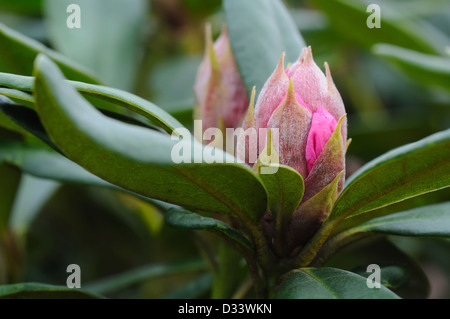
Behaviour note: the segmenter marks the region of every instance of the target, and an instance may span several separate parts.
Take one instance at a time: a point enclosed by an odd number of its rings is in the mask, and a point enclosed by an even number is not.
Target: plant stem
[[[334,220],[330,220],[324,223],[315,234],[302,250],[301,252],[295,260],[296,268],[306,267],[312,263],[316,256],[319,251],[334,229],[339,223],[342,219],[336,219]]]

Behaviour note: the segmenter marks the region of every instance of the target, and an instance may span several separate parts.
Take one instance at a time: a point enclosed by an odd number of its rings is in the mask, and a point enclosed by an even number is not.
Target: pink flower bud
[[[329,112],[319,105],[313,115],[310,129],[306,146],[306,153],[305,157],[307,162],[308,168],[308,173],[310,172],[314,164],[321,153],[323,148],[331,135],[335,129],[337,125],[337,121]]]
[[[206,46],[203,60],[198,70],[194,87],[194,91],[196,102],[196,106],[194,112],[194,118],[203,120],[203,131],[211,127],[217,127],[222,129],[239,127],[241,123],[249,104],[247,92],[241,77],[230,45],[228,33],[226,27],[223,28],[221,34],[214,44],[212,43],[210,26],[208,25],[206,29]]]
[[[308,240],[313,233],[327,217],[336,198],[343,189],[347,130],[344,104],[333,82],[328,65],[325,62],[326,76],[320,69],[313,60],[311,47],[303,49],[299,59],[285,71],[283,53],[276,68],[263,87],[257,99],[255,109],[248,112],[245,122],[246,127],[253,126],[259,130],[264,129],[279,129],[278,140],[273,142],[278,154],[280,164],[290,166],[300,173],[304,180],[305,186],[303,198],[292,218],[287,235],[288,246],[292,249]],[[258,134],[258,155],[262,150],[266,143],[267,136]],[[243,139],[238,139],[238,150],[249,150],[255,148],[255,142],[249,146],[241,145]]]

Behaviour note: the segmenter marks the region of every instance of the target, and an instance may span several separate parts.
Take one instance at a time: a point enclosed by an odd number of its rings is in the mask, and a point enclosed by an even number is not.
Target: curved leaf
[[[35,92],[38,112],[46,130],[57,146],[70,158],[96,175],[114,184],[144,196],[203,211],[237,215],[245,221],[258,221],[266,210],[267,202],[265,190],[258,177],[251,169],[244,164],[235,163],[236,159],[227,154],[215,149],[216,156],[212,160],[207,153],[210,149],[204,147],[188,136],[176,142],[166,135],[140,127],[130,125],[105,117],[80,96],[77,91],[66,82],[54,63],[44,56],[39,56],[36,62],[36,73]],[[190,152],[188,162],[176,165],[172,156],[176,146],[182,148],[185,152]],[[223,157],[224,163],[215,163],[218,154]]]
[[[337,201],[330,217],[334,219],[357,215],[419,195],[441,189],[450,186],[450,129],[432,135],[417,142],[397,148],[379,157],[368,163],[355,173],[347,181],[346,186]]]
[[[285,229],[291,219],[293,214],[299,205],[302,199],[304,191],[304,182],[302,176],[296,171],[290,167],[283,165],[277,165],[278,171],[273,174],[259,174],[267,190],[268,198],[268,206],[276,222],[277,229]],[[258,167],[258,173],[261,167],[270,167],[270,164],[260,164]]]
[[[240,244],[244,247],[250,250],[253,250],[252,245],[241,233],[224,222],[213,218],[201,216],[201,215],[185,210],[172,208],[165,213],[165,223],[177,229],[196,230],[209,230],[219,232],[223,235]]]
[[[383,286],[380,288],[368,288],[366,278],[351,272],[329,267],[321,268],[302,268],[291,273],[283,282],[277,293],[277,299],[398,299],[398,296]]]
[[[0,162],[5,162],[18,167],[23,171],[33,176],[48,179],[64,182],[104,187],[111,188],[119,190],[120,188],[105,181],[87,171],[75,163],[58,153],[44,148],[17,143],[2,143],[0,146]]]
[[[372,264],[380,265],[380,278],[381,284],[391,290],[402,298],[411,299],[422,299],[427,298],[430,292],[430,285],[426,275],[418,263],[412,258],[400,249],[392,242],[383,237],[360,239],[347,246],[329,259],[323,266],[337,268],[354,272],[366,278],[372,274],[372,271],[367,272],[368,266]]]
[[[445,237],[450,237],[450,202],[447,202],[434,205],[426,206],[378,218],[373,219],[358,226],[350,230],[353,232],[372,232],[406,236],[422,236]]]
[[[17,32],[0,23],[0,71],[25,75],[31,75],[33,67],[33,62],[38,54],[44,53],[57,63],[67,78],[90,83],[99,83],[99,80],[89,73],[86,69],[63,56],[55,51],[49,49],[40,43]]]
[[[88,95],[94,97],[122,106],[140,114],[164,128],[167,132],[171,133],[176,129],[181,128],[184,126],[165,111],[159,108],[152,103],[133,94],[125,91],[104,86],[96,85],[81,82],[67,81],[79,91]],[[22,76],[5,73],[0,73],[0,84],[17,90],[26,91],[34,91],[34,77]]]
[[[406,74],[410,77],[427,85],[432,85],[441,87],[450,91],[450,57],[445,57],[427,54],[407,49],[397,46],[385,44],[377,44],[371,49],[375,54],[391,61],[395,64]]]
[[[288,11],[280,0],[255,0],[251,1],[233,0],[224,0],[223,4],[225,11],[229,35],[232,48],[242,77],[250,97],[253,86],[256,86],[257,91],[261,90],[265,82],[268,78],[275,68],[282,52],[286,52],[286,61],[293,62],[298,58],[305,44],[293,20]]]
[[[84,291],[84,290],[75,288],[71,289],[64,286],[57,286],[38,283],[20,283],[18,284],[0,285],[0,299],[93,299],[104,298],[98,295]]]
[[[398,12],[391,3],[384,2],[380,5],[381,11],[381,28],[370,28],[366,26],[366,21],[373,12],[367,12],[369,2],[360,0],[337,0],[333,1],[325,0],[309,0],[323,12],[326,13],[330,21],[333,31],[339,32],[341,36],[346,38],[364,47],[370,48],[374,44],[379,42],[396,44],[403,47],[430,53],[443,53],[445,44],[449,44],[449,38],[443,33],[432,25],[422,20],[414,19],[400,19],[398,18],[404,16],[404,12]]]

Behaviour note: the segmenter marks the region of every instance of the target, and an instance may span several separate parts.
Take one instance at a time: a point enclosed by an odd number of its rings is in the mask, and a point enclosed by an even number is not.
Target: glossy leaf
[[[60,153],[60,150],[54,145],[44,128],[36,111],[15,103],[0,96],[0,110],[13,122],[20,126],[20,130],[15,130],[20,133],[24,133],[22,129],[23,129],[42,140],[48,145]],[[160,128],[133,118],[117,113],[100,109],[101,112],[111,118],[116,119],[125,123],[131,124],[144,127],[158,131],[163,131]],[[0,118],[0,125],[5,124]],[[5,125],[7,128],[12,129],[11,128]]]
[[[259,174],[267,190],[268,198],[268,205],[271,212],[277,222],[277,229],[285,229],[291,219],[293,214],[296,210],[302,199],[304,191],[304,182],[302,177],[296,170],[284,165],[278,165],[278,169],[276,173],[272,174]],[[258,167],[259,172],[261,167],[271,167],[267,164],[260,164]]]
[[[338,0],[334,1],[322,0],[310,0],[310,2],[316,6],[329,17],[329,26],[343,37],[361,46],[368,48],[379,42],[385,43],[389,43],[427,53],[443,53],[443,49],[450,40],[440,31],[427,22],[416,19],[399,19],[403,12],[397,12],[394,7],[388,3],[384,3],[380,6],[381,10],[381,23],[380,28],[369,28],[366,23],[373,11],[367,11],[369,2],[359,0]]]
[[[54,51],[49,49],[40,43],[19,33],[0,23],[0,72],[13,73],[25,75],[31,75],[33,68],[33,62],[39,53],[44,53],[57,63],[67,78],[90,83],[99,83],[99,80],[83,67],[77,64],[60,54]]]
[[[442,56],[426,54],[412,50],[407,49],[397,46],[385,44],[378,44],[373,47],[372,51],[377,55],[391,61],[410,77],[426,85],[431,85],[440,87],[445,89],[450,90],[450,57],[442,57]]]
[[[105,117],[89,104],[76,90],[63,80],[62,75],[53,62],[44,56],[40,56],[36,62],[36,77],[35,92],[38,112],[46,130],[54,142],[68,157],[98,176],[114,184],[144,196],[199,210],[236,215],[247,221],[251,220],[258,221],[265,211],[267,203],[265,190],[256,174],[244,164],[224,162],[236,162],[236,159],[215,149],[216,156],[212,160],[207,149],[187,136],[179,141],[172,140],[167,135],[140,127],[130,125]],[[175,165],[172,153],[178,146],[187,152],[191,152],[187,163]],[[223,163],[214,162],[217,155],[221,156]]]
[[[17,283],[19,284],[0,285],[0,299],[93,299],[104,298],[100,296],[83,290],[75,288],[71,289],[64,286],[57,286],[38,283]]]
[[[334,268],[324,267],[322,268],[305,268],[294,271],[288,275],[277,292],[277,299],[398,299],[398,296],[382,285],[380,289],[374,288],[368,288],[366,278],[351,272]]]
[[[369,265],[374,264],[380,266],[380,283],[391,290],[402,298],[413,299],[423,299],[428,297],[430,290],[430,285],[427,277],[419,264],[412,258],[400,249],[392,242],[382,237],[370,238],[361,239],[345,247],[327,261],[324,265],[326,267],[333,267],[354,272],[366,278],[373,274],[373,270],[367,271]]]
[[[36,146],[32,146],[24,144],[10,142],[0,144],[0,162],[4,162],[18,167],[23,171],[31,175],[45,179],[50,179],[62,182],[111,188],[119,190],[120,188],[107,182],[88,172],[77,164],[68,159],[62,155],[51,150]]]
[[[64,55],[91,70],[105,83],[111,86],[127,90],[131,89],[134,82],[139,61],[141,37],[147,11],[147,0],[98,0],[94,1],[88,0],[46,0],[43,7],[44,16],[49,35],[50,41],[55,48]],[[71,29],[67,27],[66,22],[70,14],[65,11],[72,4],[78,4],[81,10],[81,27],[77,29]]]
[[[43,141],[55,150],[59,150],[57,148],[50,139],[44,129],[36,112],[33,110],[23,106],[15,103],[10,100],[0,96],[0,110],[8,117],[10,121],[13,121],[16,125],[20,126],[20,129],[14,131],[24,134],[26,133],[23,130],[32,134]],[[0,121],[0,125],[5,125],[4,121]],[[6,126],[6,127],[11,129],[10,127]]]
[[[251,1],[231,0],[224,0],[223,2],[231,45],[241,74],[250,97],[253,86],[255,86],[257,91],[261,90],[265,82],[275,68],[282,52],[286,52],[286,62],[293,62],[298,58],[305,44],[293,20],[288,11],[284,6],[283,2],[279,0],[255,0]]]
[[[355,232],[371,232],[382,233],[406,236],[422,236],[445,237],[450,237],[450,202],[428,206],[421,207],[398,213],[378,218],[373,219],[351,230]]]
[[[450,129],[432,135],[417,142],[397,148],[379,157],[368,163],[351,176],[336,203],[330,218],[342,218],[357,215],[413,197],[418,195],[437,190],[450,186]]]
[[[98,98],[124,107],[142,115],[163,128],[170,133],[177,128],[181,128],[184,126],[166,112],[152,103],[141,98],[131,93],[124,91],[104,86],[94,85],[88,83],[67,81],[72,85],[80,92],[92,97]],[[34,91],[34,77],[22,76],[5,73],[0,73],[0,84],[11,88],[23,91]]]
[[[53,180],[58,182],[82,185],[100,187],[127,193],[149,202],[164,210],[166,210],[175,206],[161,201],[151,199],[129,191],[108,182],[92,174],[79,165],[60,154],[49,149],[37,146],[18,143],[9,142],[7,143],[0,143],[0,163],[6,163],[17,167],[24,172],[32,176],[43,179]]]
[[[195,213],[186,210],[173,208],[166,212],[165,217],[165,223],[177,229],[194,230],[208,230],[218,232],[222,235],[238,243],[249,250],[253,250],[251,243],[238,231],[225,222],[209,217],[205,217]]]

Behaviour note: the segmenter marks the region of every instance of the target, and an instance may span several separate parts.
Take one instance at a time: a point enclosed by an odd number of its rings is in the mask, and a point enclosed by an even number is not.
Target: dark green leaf
[[[355,232],[371,232],[382,233],[406,236],[423,236],[446,237],[450,237],[450,202],[428,206],[421,207],[414,209],[374,219],[364,223],[352,229]]]
[[[383,286],[380,288],[368,288],[366,278],[351,272],[334,268],[322,267],[324,268],[305,268],[292,272],[283,282],[277,293],[277,299],[398,299],[398,296]]]
[[[360,239],[347,246],[332,257],[323,265],[326,267],[334,267],[354,272],[359,274],[364,277],[370,276],[373,272],[367,272],[368,265],[375,264],[380,267],[380,278],[381,284],[387,287],[402,298],[427,298],[430,291],[430,285],[424,272],[416,261],[394,245],[391,241],[387,240],[383,237],[367,237],[369,238]]]
[[[44,53],[56,62],[68,79],[92,83],[99,83],[99,81],[85,69],[56,52],[49,49],[40,43],[21,34],[11,29],[0,23],[0,71],[9,73],[13,73],[25,75],[32,75],[33,63],[36,57],[40,53]]]
[[[310,2],[319,8],[322,12],[326,13],[330,21],[330,27],[335,31],[345,38],[364,47],[369,48],[378,43],[388,43],[428,53],[443,53],[445,45],[450,43],[449,38],[431,25],[423,21],[416,19],[398,19],[404,12],[397,12],[393,6],[385,2],[380,7],[381,11],[380,13],[381,23],[380,28],[369,28],[367,25],[367,20],[372,13],[366,11],[370,2],[359,0],[337,0],[333,1],[325,0],[310,0]]]
[[[304,191],[304,182],[302,177],[296,170],[284,165],[278,165],[278,169],[276,173],[272,174],[259,174],[267,190],[268,198],[268,205],[271,212],[277,222],[277,228],[286,230],[285,226],[287,226],[302,199]],[[257,167],[259,172],[262,167],[271,167],[267,164],[261,164]]]
[[[121,189],[116,186],[111,184],[88,172],[77,164],[71,161],[60,154],[45,148],[17,143],[2,143],[0,146],[0,162],[4,162],[18,167],[23,171],[31,175],[45,179],[49,179],[64,182],[104,187],[116,189]]]
[[[174,141],[167,135],[140,127],[130,125],[105,117],[94,108],[72,87],[66,82],[54,63],[43,55],[36,60],[36,79],[35,92],[38,112],[46,130],[57,146],[70,158],[96,175],[114,184],[144,196],[199,210],[236,215],[245,220],[258,221],[265,212],[267,203],[265,190],[258,177],[248,166],[236,162],[235,158],[216,149],[216,155],[213,159],[205,147],[187,136],[179,141]],[[172,155],[176,147],[186,147],[190,153],[188,163],[175,164]],[[201,153],[204,163],[197,163]],[[214,162],[219,155],[223,163]]]
[[[142,115],[163,128],[170,133],[177,128],[181,128],[184,126],[165,111],[154,105],[154,104],[128,92],[104,86],[95,85],[79,82],[67,81],[80,92],[92,97],[98,98],[129,109],[137,113]],[[11,88],[23,91],[34,91],[34,77],[14,75],[15,74],[0,73],[0,84]]]
[[[221,233],[223,235],[238,243],[249,250],[253,250],[251,243],[241,233],[224,222],[213,218],[203,216],[186,210],[173,208],[166,212],[165,217],[165,222],[169,225],[177,229],[198,230],[209,230]]]
[[[351,176],[336,203],[330,218],[341,218],[358,215],[385,206],[422,194],[434,191],[450,186],[450,129],[432,135],[417,142],[406,145],[393,150],[379,157],[368,163]]]
[[[28,108],[17,104],[5,98],[0,96],[0,109],[7,117],[26,131],[32,134],[40,139],[53,148],[53,149],[58,150],[48,136],[37,114],[34,110]]]
[[[373,47],[372,51],[377,55],[387,59],[396,65],[406,74],[410,77],[426,85],[431,85],[440,87],[450,91],[450,57],[445,57],[434,55],[426,54],[392,45],[384,44],[378,44]]]
[[[57,286],[38,283],[20,283],[18,284],[0,285],[0,299],[91,299],[104,298],[98,295],[84,291],[84,290],[75,288],[71,289],[64,286]]]
[[[255,0],[251,1],[233,0],[224,0],[223,3],[225,11],[231,45],[241,74],[250,97],[253,86],[256,86],[257,92],[262,89],[263,85],[275,68],[282,52],[286,52],[286,61],[293,62],[298,58],[305,44],[293,20],[288,11],[280,0]]]

